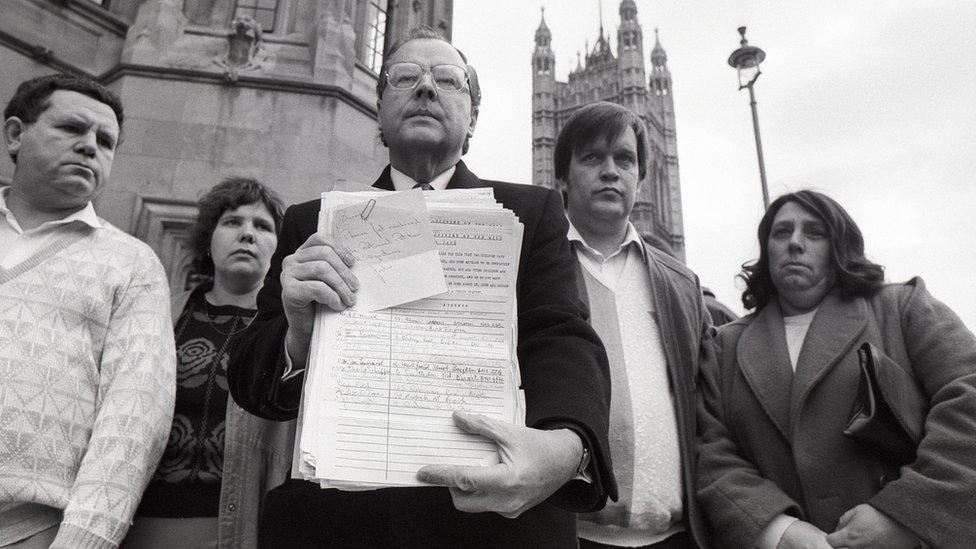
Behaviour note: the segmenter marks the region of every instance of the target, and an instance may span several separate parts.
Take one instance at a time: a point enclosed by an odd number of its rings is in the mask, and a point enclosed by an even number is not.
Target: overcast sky
[[[763,208],[747,90],[738,91],[735,70],[727,65],[728,56],[738,45],[737,27],[746,24],[748,40],[768,53],[755,89],[771,196],[808,187],[825,192],[845,206],[863,230],[868,258],[886,266],[887,279],[895,282],[922,275],[931,293],[951,306],[971,330],[976,328],[976,27],[976,2],[969,0],[924,1],[884,0],[853,2],[842,0],[795,1],[637,0],[638,20],[643,29],[646,66],[657,26],[672,72],[688,264],[722,301],[741,313],[741,284],[734,280],[741,264],[759,255],[755,233]],[[455,0],[453,39],[479,71],[484,95],[478,127],[465,161],[481,177],[531,183],[531,57],[542,4],[552,33],[557,79],[565,80],[587,38],[592,45],[598,33],[598,0],[494,1]],[[619,1],[603,0],[603,20],[615,51]]]

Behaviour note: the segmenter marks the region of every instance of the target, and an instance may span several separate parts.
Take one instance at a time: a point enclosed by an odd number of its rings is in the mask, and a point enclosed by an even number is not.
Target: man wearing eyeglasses
[[[480,415],[455,413],[457,426],[496,441],[501,464],[490,467],[426,466],[418,474],[418,479],[436,486],[421,488],[393,488],[364,492],[340,492],[295,479],[270,492],[265,502],[260,541],[262,547],[575,547],[575,511],[598,510],[616,493],[607,440],[610,388],[606,352],[587,322],[587,308],[576,296],[575,266],[566,237],[568,227],[558,193],[543,188],[484,180],[471,173],[461,160],[477,123],[480,92],[476,74],[461,53],[431,28],[417,28],[391,49],[377,84],[380,137],[389,150],[390,163],[373,186],[389,190],[493,187],[496,199],[515,212],[525,227],[517,285],[519,314],[518,355],[526,401],[526,426],[509,425]],[[319,200],[291,207],[286,213],[279,245],[259,300],[259,316],[233,359],[228,376],[232,395],[243,407],[264,418],[287,420],[297,415],[316,302],[338,311],[354,304],[358,283],[350,270],[352,259],[325,233],[316,233]]]

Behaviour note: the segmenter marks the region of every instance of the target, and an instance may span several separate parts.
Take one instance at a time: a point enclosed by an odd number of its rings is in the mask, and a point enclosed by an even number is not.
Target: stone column
[[[182,0],[147,0],[139,9],[135,20],[129,30],[122,53],[121,60],[124,63],[162,65],[164,59],[170,52],[174,44],[182,37],[188,21],[182,10],[183,4]]]
[[[351,90],[356,58],[355,46],[356,35],[352,20],[346,8],[346,0],[318,0],[316,6],[316,23],[310,30],[312,35],[310,41],[312,61],[312,72],[314,81],[325,84],[330,84]]]

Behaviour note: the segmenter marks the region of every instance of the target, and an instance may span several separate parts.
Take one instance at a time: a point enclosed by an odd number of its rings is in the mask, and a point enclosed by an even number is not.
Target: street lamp
[[[754,84],[761,73],[760,66],[765,57],[765,52],[760,48],[748,45],[748,41],[745,37],[746,27],[742,26],[737,29],[741,36],[740,47],[731,54],[728,60],[729,65],[737,69],[739,82],[739,89],[748,88],[750,96],[750,100],[758,159],[762,188],[764,208],[769,208],[769,195],[765,172],[764,161],[760,135],[755,95],[754,90]]]

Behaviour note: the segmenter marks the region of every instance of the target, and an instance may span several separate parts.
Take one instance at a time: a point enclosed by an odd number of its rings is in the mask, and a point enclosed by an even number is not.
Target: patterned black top
[[[174,418],[169,440],[160,463],[143,496],[136,515],[160,517],[214,517],[218,515],[224,450],[224,431],[228,392],[226,373],[231,340],[243,332],[257,310],[230,306],[217,306],[207,303],[204,297],[210,285],[199,287],[193,292],[176,323],[177,387]]]

